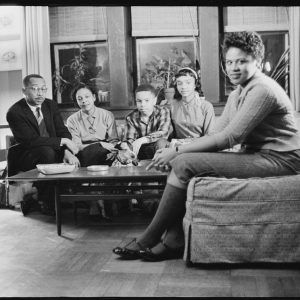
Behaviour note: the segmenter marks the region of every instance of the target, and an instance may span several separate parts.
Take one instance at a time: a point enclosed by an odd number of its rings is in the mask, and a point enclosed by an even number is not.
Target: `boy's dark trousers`
[[[161,138],[155,142],[147,143],[148,144],[143,144],[140,149],[137,157],[139,160],[152,159],[154,156],[155,152],[159,149],[168,147],[169,143],[167,139]]]

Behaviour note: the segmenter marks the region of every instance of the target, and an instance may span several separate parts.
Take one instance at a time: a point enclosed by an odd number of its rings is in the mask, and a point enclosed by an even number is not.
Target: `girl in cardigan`
[[[176,80],[176,93],[181,96],[172,101],[170,106],[172,123],[174,128],[173,137],[177,139],[194,138],[200,137],[213,132],[214,118],[215,116],[213,107],[211,103],[201,97],[202,93],[199,80],[198,75],[194,70],[188,67],[186,67],[179,70],[175,76]]]

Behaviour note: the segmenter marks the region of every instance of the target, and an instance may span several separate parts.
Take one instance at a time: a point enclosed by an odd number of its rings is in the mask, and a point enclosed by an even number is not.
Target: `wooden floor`
[[[0,216],[0,297],[55,297],[59,296],[76,297],[120,297],[147,296],[162,297],[166,296],[231,297],[242,296],[254,297],[300,297],[300,271],[293,265],[277,266],[221,266],[217,267],[199,266],[187,267],[182,259],[151,263],[138,260],[130,261],[121,261],[112,252],[112,248],[136,236],[144,230],[148,219],[138,213],[117,218],[114,223],[96,222],[88,221],[87,212],[80,211],[78,226],[74,224],[71,211],[66,209],[63,214],[62,237],[57,236],[54,217],[49,217],[42,215],[37,212],[25,217],[18,211],[6,210],[1,209]]]

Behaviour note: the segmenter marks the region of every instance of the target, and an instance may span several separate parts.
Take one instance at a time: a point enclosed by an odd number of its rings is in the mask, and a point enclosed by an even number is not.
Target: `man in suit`
[[[79,165],[79,161],[76,155],[79,152],[77,146],[72,142],[72,138],[67,128],[64,124],[56,103],[52,100],[44,98],[47,91],[46,83],[42,76],[35,74],[30,74],[23,78],[23,90],[24,97],[9,108],[6,118],[14,137],[18,145],[14,150],[13,157],[8,157],[8,168],[9,176],[16,174],[19,171],[25,171],[36,168],[36,164],[43,164],[64,162]],[[43,202],[44,213],[53,213],[54,209],[54,203],[53,199],[49,198],[49,184],[46,189],[45,184],[41,184],[37,187],[39,192],[39,199]],[[24,215],[30,210],[29,206],[22,200],[21,206]],[[18,167],[13,170],[9,168],[10,165]],[[53,196],[52,188],[50,195]]]

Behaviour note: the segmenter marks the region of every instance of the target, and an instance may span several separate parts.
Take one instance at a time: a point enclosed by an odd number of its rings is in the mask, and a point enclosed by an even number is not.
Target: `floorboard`
[[[125,213],[121,216],[114,218],[112,222],[101,220],[97,222],[90,221],[86,211],[78,210],[78,225],[74,223],[72,211],[67,209],[63,211],[62,237],[57,236],[54,217],[45,216],[37,212],[32,213],[25,217],[18,211],[2,209],[0,213],[0,243],[1,247],[0,260],[0,297],[156,297],[272,297],[300,297],[300,270],[293,265],[229,265],[211,266],[199,265],[187,266],[183,260],[179,259],[152,263],[139,260],[126,261],[118,259],[112,252],[113,247],[125,244],[138,235],[145,229],[151,218],[140,212]]]

